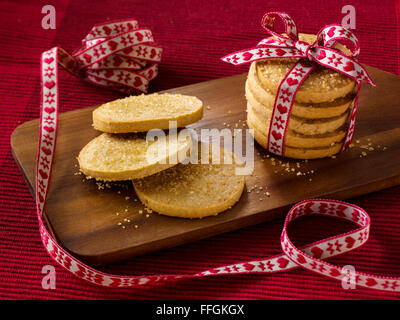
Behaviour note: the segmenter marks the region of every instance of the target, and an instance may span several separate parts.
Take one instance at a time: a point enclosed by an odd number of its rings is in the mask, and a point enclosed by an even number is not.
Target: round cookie
[[[243,191],[245,183],[244,176],[235,175],[236,164],[213,164],[211,160],[212,151],[203,150],[211,145],[204,143],[199,143],[199,149],[202,149],[209,158],[209,164],[179,164],[169,169],[143,179],[133,180],[134,189],[140,200],[151,209],[161,214],[177,217],[190,218],[200,218],[217,214],[230,208],[238,201]],[[232,153],[219,147],[213,146],[215,152],[220,152],[221,160],[225,156],[233,158]],[[198,159],[200,159],[201,150],[198,154]]]
[[[318,65],[314,69],[303,82],[296,94],[295,101],[302,103],[319,103],[332,101],[341,97],[344,97],[354,90],[356,83],[348,77],[334,70]],[[276,94],[279,85],[282,80],[299,59],[286,59],[288,58],[278,59],[273,59],[261,60],[256,62],[256,71],[262,85],[274,95]],[[316,40],[316,35],[304,34],[300,34],[299,39],[311,44]]]
[[[303,118],[314,119],[328,118],[338,116],[344,113],[351,105],[355,97],[354,91],[347,95],[347,96],[336,99],[330,102],[326,102],[317,104],[309,104],[294,102],[292,108],[291,115]],[[275,102],[275,96],[268,90],[263,87],[259,81],[255,66],[256,62],[253,62],[250,68],[246,84],[246,98],[254,100],[255,99],[267,108],[272,109]]]
[[[285,140],[285,146],[297,148],[314,148],[327,147],[331,146],[336,143],[342,142],[342,141],[346,134],[346,131],[341,128],[336,131],[327,134],[321,135],[303,135],[296,132],[292,130],[287,130]],[[265,122],[260,120],[258,116],[251,110],[248,110],[247,121],[251,123],[252,127],[263,133],[267,138],[269,130],[269,122]]]
[[[153,129],[169,129],[169,121],[177,121],[177,127],[181,127],[196,122],[202,118],[203,110],[203,102],[194,96],[188,96],[177,94],[161,94],[155,93],[147,95],[131,96],[123,99],[119,99],[102,105],[93,111],[93,122],[94,128],[100,131],[110,133],[144,132]]]
[[[121,134],[117,135],[113,134],[104,133],[89,142],[80,152],[78,158],[81,172],[89,177],[99,180],[109,181],[128,180],[145,177],[169,168],[186,159],[190,151],[192,141],[189,134],[181,135],[168,135],[160,138],[154,141],[147,141],[145,134]]]
[[[291,116],[288,122],[288,129],[304,135],[317,135],[324,134],[336,131],[340,128],[346,123],[349,113],[349,111],[345,111],[345,113],[337,117],[330,118],[326,119],[312,119],[312,120]],[[261,121],[268,123],[270,122],[272,111],[264,107],[259,102],[255,100],[249,99],[247,106],[248,111],[252,110],[259,117]]]
[[[296,148],[285,146],[284,151],[284,157],[296,159],[315,159],[327,157],[331,156],[338,153],[341,149],[343,143],[338,143],[331,146],[323,148]],[[267,148],[268,139],[266,135],[262,132],[257,129],[251,122],[247,121],[249,128],[254,130],[252,134],[254,138],[262,147]]]

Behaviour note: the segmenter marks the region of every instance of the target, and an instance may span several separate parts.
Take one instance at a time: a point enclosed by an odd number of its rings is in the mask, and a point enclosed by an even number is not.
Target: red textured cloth
[[[82,1],[52,1],[57,13],[57,30],[45,30],[41,29],[41,9],[48,1],[4,1],[0,2],[0,75],[0,120],[0,298],[32,299],[79,298],[189,299],[196,298],[227,299],[281,299],[340,299],[399,298],[399,294],[395,294],[358,288],[354,290],[343,290],[340,283],[303,270],[267,275],[248,275],[185,280],[143,289],[111,289],[92,286],[80,280],[61,268],[47,255],[40,240],[34,202],[11,155],[9,139],[14,128],[21,123],[39,117],[39,57],[41,52],[58,44],[71,52],[94,24],[111,19],[134,17],[144,26],[151,27],[158,43],[165,48],[159,76],[149,87],[152,92],[244,72],[247,67],[236,67],[220,62],[219,58],[227,53],[253,45],[265,35],[258,22],[266,11],[285,11],[293,17],[302,32],[315,33],[325,24],[340,23],[343,16],[341,9],[348,1],[314,1],[308,6],[302,1],[215,1],[201,2],[193,0],[181,1],[128,1],[108,0],[89,4]],[[211,267],[269,256],[280,252],[279,239],[283,220],[261,224],[106,267],[105,271],[124,274],[177,273],[192,273]],[[358,271],[390,274],[400,276],[400,186],[348,201],[363,207],[372,218],[371,236],[366,245],[348,254],[331,259],[332,263],[355,266]],[[360,61],[387,71],[399,74],[399,4],[394,1],[361,1],[351,1],[356,10],[356,33],[362,44]],[[118,94],[89,85],[61,70],[60,74],[61,92],[60,106],[62,111],[86,107],[118,98]],[[313,219],[295,222],[296,234],[294,238],[299,245],[348,230],[349,224]],[[56,290],[46,290],[41,287],[41,268],[48,264],[56,266]]]

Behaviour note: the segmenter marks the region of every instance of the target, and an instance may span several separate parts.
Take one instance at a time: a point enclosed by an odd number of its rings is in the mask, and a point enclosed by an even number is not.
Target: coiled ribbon
[[[312,200],[306,200],[295,205],[287,215],[280,241],[283,253],[266,259],[251,261],[209,269],[195,274],[177,274],[134,276],[127,276],[110,274],[99,271],[83,263],[66,251],[50,234],[43,219],[44,210],[54,157],[56,143],[58,116],[58,76],[57,61],[60,61],[60,48],[53,48],[43,53],[41,59],[41,106],[39,144],[36,172],[36,206],[40,233],[43,244],[50,256],[61,266],[76,276],[92,284],[108,287],[129,288],[138,288],[160,282],[188,278],[221,275],[228,275],[252,273],[265,274],[290,270],[301,267],[328,277],[343,281],[349,275],[338,267],[321,260],[350,251],[364,244],[369,237],[370,219],[364,210],[354,205],[333,200],[316,199]],[[352,221],[359,227],[355,230],[298,248],[293,245],[286,232],[288,224],[299,217],[307,215],[324,215]],[[359,272],[355,272],[353,277],[355,285],[382,290],[393,291],[400,291],[400,279],[370,275]],[[115,83],[107,80],[104,85],[110,84],[110,88],[115,89]],[[117,38],[122,39],[121,35],[117,35],[111,40],[102,40],[103,46],[105,41],[113,41]],[[87,49],[75,56],[83,57]],[[110,25],[101,25],[100,32],[104,27]],[[87,67],[88,80],[90,69]],[[95,49],[96,44],[89,48]],[[119,81],[118,86],[123,85]]]
[[[158,66],[157,62],[161,60],[162,48],[155,44],[151,30],[139,27],[137,20],[121,20],[123,21],[108,22],[104,24],[100,24],[93,27],[87,36],[83,39],[81,48],[74,51],[72,55],[61,48],[57,48],[58,54],[58,63],[71,73],[93,84],[129,94],[136,92],[147,92],[149,82],[155,78],[158,74]],[[56,57],[48,53],[45,62],[46,64]],[[53,72],[52,68],[49,66],[48,73]]]
[[[364,67],[359,64],[356,60],[360,52],[359,41],[351,31],[339,25],[329,25],[319,31],[315,42],[311,45],[298,39],[297,26],[290,16],[285,13],[277,12],[271,12],[264,15],[261,22],[262,27],[275,38],[266,38],[260,41],[256,47],[242,50],[225,56],[221,60],[235,65],[239,65],[263,59],[290,58],[295,58],[299,59],[285,76],[279,84],[270,121],[267,146],[269,151],[280,156],[284,156],[284,144],[287,128],[296,94],[302,83],[318,64],[342,73],[355,81],[357,85],[357,91],[353,106],[347,131],[341,150],[345,150],[351,142],[354,134],[358,104],[358,99],[362,81],[374,86],[375,84],[370,77]],[[286,36],[277,32],[275,24],[277,17],[284,22]],[[333,47],[337,43],[346,44],[351,53],[347,54]]]

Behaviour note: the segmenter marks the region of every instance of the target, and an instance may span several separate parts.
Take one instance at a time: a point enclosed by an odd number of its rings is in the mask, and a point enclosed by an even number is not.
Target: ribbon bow
[[[275,38],[266,38],[260,41],[256,47],[242,50],[225,56],[222,60],[231,64],[238,65],[263,59],[286,58],[299,58],[297,62],[279,84],[269,128],[268,141],[268,150],[280,156],[284,156],[284,141],[288,122],[295,95],[302,83],[316,66],[318,64],[344,74],[355,81],[358,88],[350,118],[348,130],[341,151],[345,150],[353,138],[355,125],[359,93],[362,81],[374,86],[375,84],[363,66],[356,61],[360,51],[359,41],[351,31],[339,25],[329,25],[319,31],[315,42],[311,44],[299,40],[297,26],[290,16],[285,13],[271,12],[264,15],[261,22],[262,27]],[[276,18],[280,18],[284,21],[286,35],[280,34],[276,31],[275,24]],[[343,43],[350,51],[349,55],[333,46],[337,43]],[[286,108],[276,109],[280,105]],[[279,110],[287,110],[283,113]]]
[[[58,53],[58,62],[61,66],[74,75],[83,79],[93,84],[115,90],[123,93],[130,94],[137,91],[147,93],[149,82],[155,78],[158,74],[158,63],[161,59],[162,49],[155,44],[151,30],[144,28],[142,30],[136,20],[122,20],[95,25],[88,34],[82,41],[82,46],[71,54],[59,47],[48,51],[44,53],[46,56],[43,62],[49,65],[53,60],[57,61],[55,53]],[[49,68],[49,72],[54,71]]]

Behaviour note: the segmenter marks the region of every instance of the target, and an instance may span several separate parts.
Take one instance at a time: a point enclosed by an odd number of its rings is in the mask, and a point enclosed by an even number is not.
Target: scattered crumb
[[[96,182],[96,186],[97,185],[99,190],[103,190],[104,188],[104,184],[100,182]]]
[[[367,143],[363,143],[363,139],[359,140],[361,139],[356,140],[356,143],[361,145],[357,146],[361,149],[362,149],[361,153],[359,155],[360,159],[361,157],[365,157],[368,155],[367,151],[370,152],[372,152],[376,150],[380,150],[381,149],[381,145],[377,144],[378,145],[374,145],[372,141],[371,143],[371,138],[368,138],[366,139]],[[350,143],[349,147],[352,148],[356,145]],[[387,147],[383,147],[382,151],[383,150],[386,150]]]

